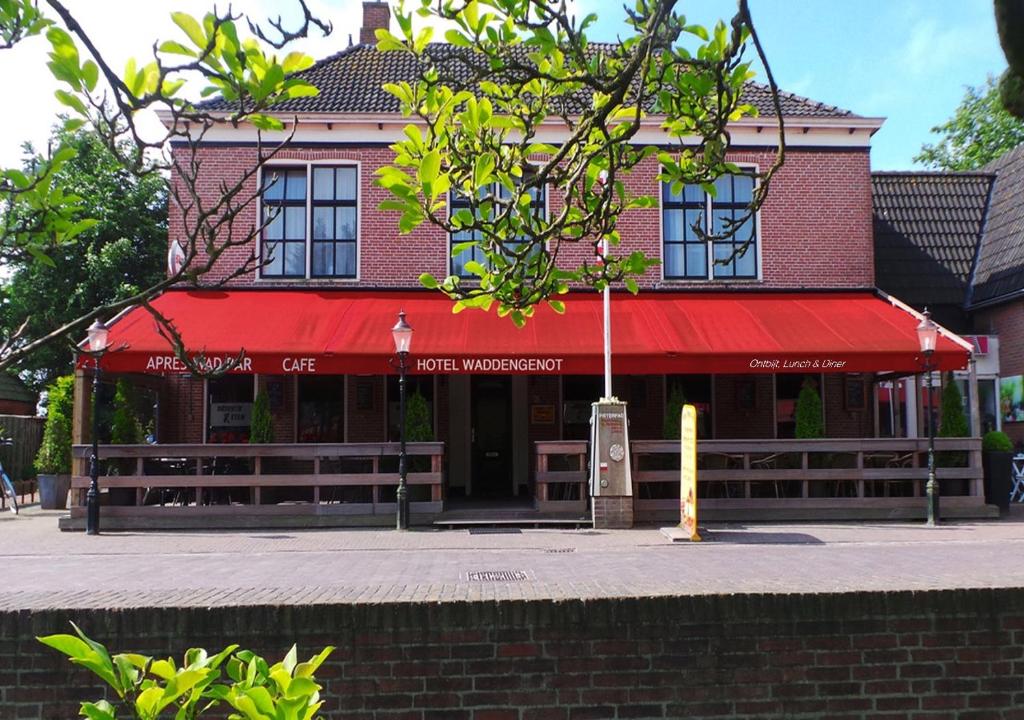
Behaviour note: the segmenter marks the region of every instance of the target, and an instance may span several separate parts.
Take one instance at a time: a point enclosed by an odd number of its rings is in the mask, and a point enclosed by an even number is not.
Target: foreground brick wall
[[[549,602],[526,601],[152,610],[7,612],[0,614],[0,718],[74,718],[79,700],[96,698],[100,690],[90,677],[35,641],[33,636],[63,631],[72,619],[115,649],[177,654],[196,643],[214,649],[234,640],[278,658],[296,640],[304,657],[328,643],[339,648],[318,675],[326,685],[324,714],[333,720],[519,720],[605,718],[761,717],[828,718],[1022,718],[1024,703],[1024,590],[979,590],[821,595],[734,595]]]

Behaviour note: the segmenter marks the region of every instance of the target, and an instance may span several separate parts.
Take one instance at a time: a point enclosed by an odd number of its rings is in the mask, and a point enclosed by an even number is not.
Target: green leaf
[[[104,699],[95,703],[87,702],[82,703],[80,710],[80,714],[89,720],[116,720],[115,710],[111,704]]]
[[[173,12],[171,15],[172,20],[189,38],[198,48],[205,48],[207,44],[207,36],[203,29],[197,20],[187,13],[181,12]]]
[[[419,277],[419,281],[422,286],[428,289],[436,289],[440,286],[437,280],[431,273],[422,273]]]
[[[557,300],[549,300],[548,303],[551,308],[558,314],[565,314],[565,306],[564,302]]]
[[[196,57],[196,52],[176,41],[169,40],[162,43],[158,48],[159,52],[170,54],[181,55],[189,57]]]
[[[624,283],[628,291],[635,296],[639,291],[639,287],[637,282],[635,278],[629,277],[624,278]]]
[[[440,153],[435,149],[423,157],[417,172],[417,176],[424,189],[424,194],[430,195],[429,189],[437,179],[440,171],[441,159]]]
[[[163,697],[163,689],[158,686],[152,686],[140,693],[135,702],[135,708],[140,720],[155,720],[160,710],[160,704]]]
[[[98,66],[92,60],[88,60],[82,65],[81,72],[87,89],[91,92],[95,89],[98,79]]]

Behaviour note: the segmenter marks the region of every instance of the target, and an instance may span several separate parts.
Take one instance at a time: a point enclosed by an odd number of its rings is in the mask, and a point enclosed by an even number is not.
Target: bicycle
[[[3,467],[2,461],[0,461],[0,493],[5,497],[9,504],[9,509],[17,516],[19,508],[14,487],[12,482]],[[8,439],[0,440],[0,445],[10,446],[14,443]]]

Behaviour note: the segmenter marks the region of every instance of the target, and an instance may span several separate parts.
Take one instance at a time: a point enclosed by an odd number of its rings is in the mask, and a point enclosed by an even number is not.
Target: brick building
[[[232,455],[229,445],[247,442],[253,395],[266,389],[272,407],[274,440],[286,446],[338,447],[309,459],[302,502],[324,503],[327,467],[364,478],[346,482],[340,501],[387,509],[390,489],[341,461],[377,453],[371,472],[386,474],[389,443],[397,439],[397,380],[388,362],[393,352],[389,330],[401,308],[414,328],[411,391],[428,409],[433,461],[420,475],[433,486],[420,508],[436,511],[461,499],[517,498],[553,510],[578,508],[586,499],[580,480],[592,402],[602,393],[601,309],[595,293],[572,292],[563,317],[543,307],[522,331],[492,314],[470,311],[452,316],[448,299],[417,287],[420,273],[458,274],[466,257],[451,255],[452,238],[426,225],[403,237],[397,233],[397,215],[377,209],[387,192],[373,183],[407,121],[380,84],[416,76],[410,58],[361,43],[319,62],[306,73],[321,94],[290,101],[279,110],[293,141],[247,190],[264,182],[262,208],[251,207],[249,221],[257,227],[260,212],[277,212],[257,248],[239,248],[218,267],[224,279],[253,251],[265,264],[212,290],[174,289],[155,302],[174,319],[191,349],[214,359],[247,350],[244,364],[224,378],[206,381],[185,376],[143,310],[131,311],[112,324],[112,341],[128,347],[103,359],[106,370],[137,376],[159,395],[158,440],[208,457]],[[656,158],[639,165],[627,180],[630,191],[659,197],[658,207],[628,211],[618,223],[624,248],[639,248],[663,262],[642,278],[639,297],[615,291],[612,301],[613,394],[629,403],[638,499],[637,514],[671,511],[679,483],[671,474],[673,450],[660,446],[670,399],[681,395],[698,408],[706,495],[711,501],[762,500],[802,512],[843,499],[867,512],[898,495],[907,513],[922,511],[918,441],[871,449],[861,441],[909,434],[884,418],[882,383],[921,371],[916,329],[921,315],[875,287],[870,138],[883,121],[783,92],[787,157],[749,231],[756,238],[745,253],[724,266],[712,261],[723,249],[698,240],[689,228],[696,219],[730,212],[748,201],[756,179],[745,173],[720,179],[715,199],[694,186],[677,195],[659,184]],[[765,170],[773,159],[776,123],[767,88],[751,82],[746,97],[761,113],[733,124],[730,160],[744,169]],[[210,193],[256,165],[255,131],[243,126],[212,129],[200,154]],[[796,401],[805,382],[819,390],[826,439],[818,445],[793,445]],[[966,368],[970,346],[951,332],[941,332],[936,357],[943,368]],[[953,471],[950,483],[967,505],[978,505],[976,477]],[[364,40],[389,19],[385,4],[364,2]],[[266,473],[268,457],[256,462],[248,451],[249,464],[232,476]],[[182,233],[183,214],[171,209],[170,242]],[[661,131],[654,120],[639,133],[642,142],[656,142]],[[583,246],[566,250],[570,262],[582,258]],[[266,505],[269,493],[256,491],[247,498]],[[361,445],[365,455],[336,448]],[[201,489],[186,502],[203,504]],[[146,501],[140,480],[136,502]]]

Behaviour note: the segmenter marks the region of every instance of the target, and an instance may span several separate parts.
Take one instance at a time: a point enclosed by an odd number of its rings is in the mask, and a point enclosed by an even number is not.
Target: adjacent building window
[[[481,247],[474,246],[451,255],[451,274],[461,277],[476,277],[475,273],[467,271],[466,266],[470,261],[475,261],[485,266],[489,265]],[[529,191],[531,199],[530,207],[535,216],[545,213],[545,194],[543,188],[533,188]],[[460,244],[469,241],[479,241],[483,239],[481,233],[469,231],[450,234],[450,253]],[[454,214],[461,210],[466,210],[470,208],[469,198],[452,191],[449,200],[450,213]],[[512,200],[509,193],[502,185],[495,185],[484,192],[494,192],[500,203]],[[511,251],[523,243],[523,239],[507,240],[505,244]]]
[[[358,211],[357,194],[358,172],[355,166],[317,166],[307,173],[307,168],[267,168],[264,172],[264,189],[262,204],[266,224],[262,234],[262,257],[266,263],[261,270],[261,278],[303,278],[307,276],[307,253],[309,254],[308,273],[310,277],[351,279],[357,277],[357,255]],[[307,192],[307,183],[312,183],[312,192]]]
[[[715,196],[705,192],[699,185],[686,185],[676,194],[669,183],[662,184],[663,240],[663,255],[664,275],[666,279],[719,279],[726,278],[757,279],[757,249],[756,217],[750,217],[738,229],[728,223],[742,219],[752,199],[755,177],[749,174],[724,175],[715,182]],[[697,227],[709,234],[719,234],[735,229],[735,233],[727,239],[714,242],[700,238]],[[740,250],[749,241],[745,250]]]

